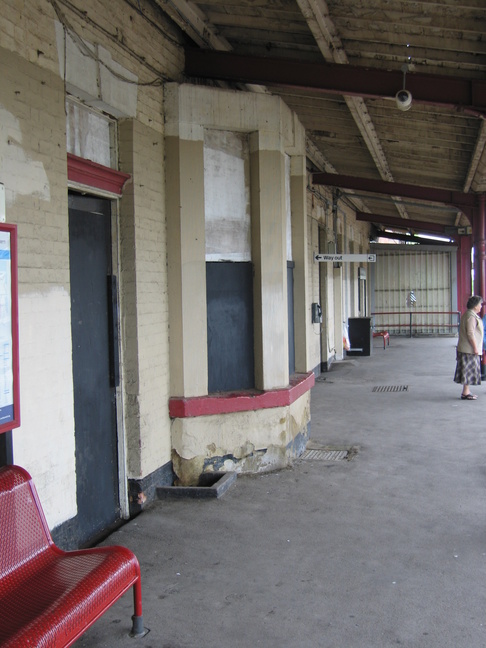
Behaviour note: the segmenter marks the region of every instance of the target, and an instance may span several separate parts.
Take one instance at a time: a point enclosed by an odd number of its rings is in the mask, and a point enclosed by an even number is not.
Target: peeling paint
[[[174,481],[174,485],[189,486],[197,485],[200,476],[204,471],[204,457],[199,456],[192,459],[185,459],[179,456],[179,455],[174,449],[172,452],[172,458],[173,470],[176,476]]]
[[[42,163],[29,157],[22,145],[22,133],[19,121],[7,110],[0,103],[0,156],[1,162],[0,166],[2,180],[5,185],[6,205],[12,205],[18,195],[27,195],[50,201],[50,187],[46,172]]]
[[[303,453],[309,438],[310,422],[310,396],[307,392],[288,407],[188,418],[174,419],[172,428],[173,458],[173,468],[181,485],[195,485],[203,472],[219,472],[258,473],[276,470],[287,467]]]
[[[185,459],[179,456],[177,452],[173,450],[173,469],[177,476],[176,485],[191,486],[197,485],[201,474],[211,472],[261,473],[285,468],[303,453],[309,439],[309,423],[286,446],[272,445],[266,448],[255,450],[252,444],[248,443],[243,447],[238,449],[237,453],[229,453],[204,457],[198,456],[191,459]],[[245,452],[241,452],[244,447]]]

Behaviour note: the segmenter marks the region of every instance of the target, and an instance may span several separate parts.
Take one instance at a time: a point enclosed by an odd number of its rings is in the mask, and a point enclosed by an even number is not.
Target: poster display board
[[[16,225],[0,223],[0,434],[20,426],[19,379],[18,311],[17,249],[17,229]]]

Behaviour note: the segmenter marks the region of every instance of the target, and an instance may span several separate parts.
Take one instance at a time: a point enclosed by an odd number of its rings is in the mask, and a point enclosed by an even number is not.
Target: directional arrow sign
[[[376,254],[315,254],[315,261],[322,262],[376,262]]]

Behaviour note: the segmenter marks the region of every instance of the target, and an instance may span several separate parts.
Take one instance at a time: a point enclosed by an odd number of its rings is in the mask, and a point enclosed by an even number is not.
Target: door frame
[[[112,271],[117,281],[116,285],[118,306],[116,326],[118,333],[117,337],[119,364],[119,381],[115,391],[115,395],[118,441],[118,452],[119,496],[120,514],[123,519],[130,519],[129,501],[126,440],[124,397],[124,367],[122,338],[123,332],[121,323],[123,319],[121,313],[123,307],[122,292],[120,282],[121,271],[120,264],[119,204],[119,196],[115,196],[111,202],[112,264]]]

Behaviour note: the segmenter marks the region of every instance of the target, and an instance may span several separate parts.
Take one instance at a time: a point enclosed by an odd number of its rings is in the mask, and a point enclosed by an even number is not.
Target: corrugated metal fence
[[[376,330],[387,329],[391,334],[416,335],[421,334],[435,335],[457,333],[458,313],[452,310],[452,263],[455,263],[455,250],[416,249],[404,250],[402,246],[388,245],[386,250],[376,249],[377,258],[374,273],[374,300],[373,317]]]

